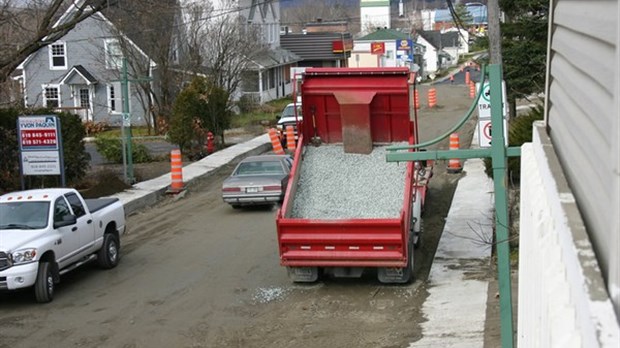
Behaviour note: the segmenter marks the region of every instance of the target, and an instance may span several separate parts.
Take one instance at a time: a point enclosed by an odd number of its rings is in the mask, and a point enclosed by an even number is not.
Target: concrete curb
[[[209,177],[222,167],[230,163],[234,163],[248,156],[260,154],[269,150],[271,145],[268,135],[264,134],[246,142],[234,145],[206,157],[196,162],[183,167],[183,175],[184,183],[186,188],[192,185],[199,180]],[[171,181],[170,175],[166,174],[161,176],[147,181],[136,183],[129,189],[112,196],[119,199],[124,205],[126,215],[130,215],[143,208],[157,203],[166,193]]]

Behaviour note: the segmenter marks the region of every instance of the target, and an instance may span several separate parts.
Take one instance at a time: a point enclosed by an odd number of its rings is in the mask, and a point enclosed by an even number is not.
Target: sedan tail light
[[[241,190],[241,188],[237,187],[226,187],[221,190],[224,192],[240,192]]]
[[[272,185],[268,186],[264,186],[263,189],[265,191],[281,191],[281,189],[282,189],[280,185]]]

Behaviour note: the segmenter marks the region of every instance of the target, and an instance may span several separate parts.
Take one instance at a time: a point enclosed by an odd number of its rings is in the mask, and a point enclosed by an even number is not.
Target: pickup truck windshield
[[[41,229],[46,227],[48,223],[48,215],[50,204],[49,202],[9,202],[7,203],[0,204],[0,230],[5,229],[21,229],[25,230],[30,229]]]

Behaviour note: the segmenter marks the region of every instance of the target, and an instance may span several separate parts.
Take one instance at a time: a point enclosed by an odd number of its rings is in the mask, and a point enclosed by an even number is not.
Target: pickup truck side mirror
[[[76,224],[77,220],[76,216],[72,214],[68,214],[63,216],[61,221],[55,221],[54,224],[54,228],[57,228],[71,225]]]

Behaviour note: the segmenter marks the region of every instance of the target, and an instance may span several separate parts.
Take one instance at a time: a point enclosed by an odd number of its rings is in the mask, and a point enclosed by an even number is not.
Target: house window
[[[116,82],[107,84],[107,95],[108,109],[110,113],[118,114],[122,113],[122,98],[120,82]]]
[[[276,70],[274,69],[269,69],[269,88],[271,89],[275,88],[276,76]]]
[[[49,48],[49,54],[50,70],[56,70],[67,69],[66,48],[66,44],[63,42],[58,42],[50,45]]]
[[[105,41],[105,65],[106,69],[120,69],[122,66],[122,60],[123,56],[121,46],[117,39],[109,39]]]
[[[90,102],[89,89],[85,88],[81,88],[80,90],[79,88],[79,106],[82,108],[86,109],[90,109]]]
[[[60,93],[59,86],[55,85],[47,85],[43,87],[43,103],[44,107],[53,108],[57,108],[61,106],[60,99]]]

